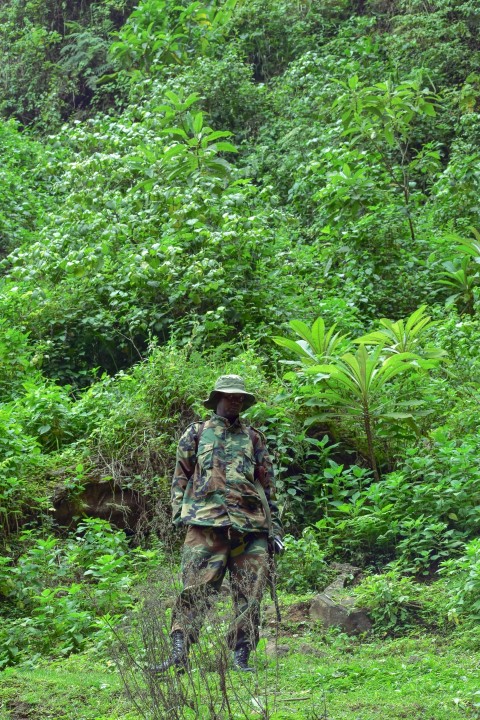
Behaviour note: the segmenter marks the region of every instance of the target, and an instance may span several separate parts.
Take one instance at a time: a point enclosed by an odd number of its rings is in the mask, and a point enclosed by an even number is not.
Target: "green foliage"
[[[472,272],[473,268],[473,264],[467,255],[461,261],[460,268],[456,269],[457,265],[449,261],[444,263],[445,271],[441,273],[439,283],[454,291],[446,300],[446,306],[456,303],[461,313],[473,314],[475,297],[474,290],[479,284],[479,276],[478,272]]]
[[[240,2],[232,18],[229,29],[230,35],[239,42],[241,48],[254,68],[254,74],[257,81],[266,82],[275,76],[283,72],[290,62],[309,46],[309,39],[313,34],[322,40],[330,34],[340,18],[348,16],[348,3],[344,0],[336,0],[326,3],[322,0],[316,0],[306,3],[293,4],[281,0],[273,5],[266,0],[251,0],[247,2]]]
[[[43,218],[44,213],[52,204],[48,166],[48,154],[43,146],[20,132],[20,127],[12,120],[6,121],[0,120],[0,154],[2,158],[0,169],[0,259],[4,258],[10,251],[25,242],[31,242]]]
[[[93,518],[85,518],[63,544],[52,535],[40,540],[33,531],[24,531],[22,538],[28,549],[14,561],[7,557],[0,567],[0,586],[3,597],[10,608],[14,619],[8,620],[0,632],[0,667],[14,664],[29,654],[56,652],[64,656],[83,649],[89,637],[100,644],[108,640],[109,630],[121,620],[123,613],[132,608],[134,582],[138,582],[151,563],[159,561],[157,552],[129,548],[122,532],[113,530],[107,522]]]
[[[87,484],[103,479],[138,496],[147,515],[158,499],[166,503],[177,436],[190,421],[205,414],[201,401],[221,372],[240,372],[260,400],[247,417],[266,434],[277,470],[277,492],[289,536],[289,554],[280,560],[286,588],[314,586],[314,571],[324,578],[326,557],[395,568],[371,582],[380,624],[389,630],[427,620],[417,603],[417,588],[400,572],[427,576],[460,553],[472,558],[478,508],[479,236],[470,229],[478,225],[480,114],[478,13],[472,1],[347,3],[343,0],[184,2],[109,0],[68,3],[8,0],[0,6],[1,115],[19,119],[0,122],[0,315],[0,519],[7,556],[0,569],[6,663],[16,662],[25,653],[66,653],[106,639],[106,626],[129,608],[134,583],[132,557],[121,536],[93,520],[83,523],[80,534],[59,541],[51,514],[52,491],[77,501]],[[464,557],[451,566],[452,618],[475,614],[476,571],[467,578]],[[281,382],[278,368],[285,363],[300,369]],[[25,529],[33,517],[47,524],[47,531]]]
[[[142,0],[132,13],[118,34],[118,40],[110,46],[110,55],[115,66],[125,69],[137,76],[141,74],[153,74],[163,71],[167,64],[180,65],[186,62],[191,54],[195,52],[208,53],[210,42],[221,39],[223,27],[230,19],[238,0],[227,0],[220,5],[213,3],[192,2],[184,6],[173,6],[164,0]]]
[[[27,507],[36,502],[30,496],[31,490],[28,480],[29,465],[38,456],[40,449],[35,439],[27,434],[15,415],[11,406],[0,404],[0,525],[7,536],[10,531],[18,526],[18,522]]]
[[[6,322],[0,319],[0,400],[4,402],[8,401],[20,393],[22,389],[22,383],[31,375],[35,374],[34,364],[35,360],[30,346],[28,335],[15,328],[8,327]]]
[[[450,252],[451,259],[447,260],[442,263],[444,271],[440,273],[438,283],[455,292],[448,297],[445,302],[448,307],[455,303],[461,313],[474,314],[475,308],[476,290],[480,284],[480,272],[477,266],[480,262],[480,235],[475,228],[469,228],[475,237],[472,241],[457,235],[447,235],[446,240],[450,243],[457,243],[455,256]],[[431,257],[432,261],[435,256],[435,252]]]
[[[291,329],[303,339],[299,341],[293,341],[288,338],[276,336],[273,339],[277,344],[288,349],[301,357],[302,361],[305,365],[321,362],[327,362],[338,357],[342,349],[344,350],[346,344],[344,341],[347,335],[334,334],[335,324],[327,332],[324,320],[320,317],[315,320],[311,330],[304,322],[296,320],[289,323]]]
[[[363,579],[360,585],[355,588],[355,595],[358,606],[367,608],[372,619],[376,630],[392,633],[414,626],[418,621],[418,617],[421,606],[419,599],[421,595],[420,588],[411,578],[402,576],[394,569],[379,575],[372,575]]]
[[[449,591],[448,610],[450,618],[457,622],[465,621],[474,623],[479,621],[480,613],[480,540],[476,538],[465,545],[464,554],[458,557],[446,560],[441,565],[440,572],[447,577]]]
[[[360,344],[356,354],[347,353],[334,364],[313,366],[308,373],[313,375],[316,383],[322,382],[324,387],[310,392],[307,404],[332,408],[311,417],[308,422],[317,422],[330,416],[352,418],[362,423],[367,445],[368,457],[376,479],[380,479],[374,447],[374,423],[413,419],[413,414],[386,410],[386,399],[385,386],[398,375],[412,370],[415,356],[406,352],[382,359],[382,346],[368,354],[364,344]]]
[[[182,68],[178,83],[187,88],[189,92],[198,94],[202,99],[202,106],[208,115],[212,127],[227,129],[234,132],[236,143],[247,139],[256,132],[264,121],[267,108],[267,90],[265,86],[254,82],[251,69],[246,63],[240,48],[235,44],[221,45],[222,51],[221,56],[213,57],[197,56],[187,65]]]
[[[353,342],[359,344],[382,346],[385,352],[394,354],[403,353],[414,353],[427,359],[436,359],[446,355],[443,350],[425,344],[425,331],[434,327],[431,317],[425,313],[426,305],[419,307],[408,319],[394,322],[385,318],[380,319],[381,330],[375,331],[354,340]],[[422,365],[421,360],[416,360]],[[429,367],[428,363],[424,366]]]
[[[0,113],[5,116],[14,116],[24,124],[32,123],[48,131],[73,112],[85,110],[92,100],[97,81],[111,67],[107,60],[107,53],[110,42],[110,33],[122,23],[132,6],[128,0],[106,0],[102,2],[90,1],[79,4],[60,5],[52,0],[45,2],[34,0],[27,3],[9,2],[3,3],[0,12],[0,47],[5,60],[4,69],[0,79],[2,98]]]
[[[417,184],[413,179],[420,174],[434,174],[440,167],[440,154],[435,143],[425,143],[419,150],[411,149],[414,142],[414,121],[423,116],[436,117],[435,105],[439,98],[430,90],[423,86],[423,77],[406,80],[397,85],[390,80],[377,83],[373,86],[362,86],[358,76],[354,75],[345,82],[340,82],[347,92],[338,98],[335,105],[339,109],[344,127],[344,135],[349,136],[354,144],[363,143],[371,144],[378,155],[392,184],[398,191],[403,207],[404,214],[408,222],[411,239],[416,239],[412,209],[426,198],[422,193],[413,192]],[[347,165],[348,175],[352,174]]]
[[[320,408],[320,412],[308,418],[306,422],[310,424],[338,418],[359,423],[363,431],[367,449],[367,453],[375,478],[379,479],[375,447],[375,427],[390,422],[398,423],[402,421],[413,424],[415,420],[415,412],[392,404],[392,395],[388,396],[392,381],[401,374],[416,372],[421,368],[431,368],[434,362],[421,359],[417,354],[410,351],[400,351],[402,344],[406,346],[417,345],[421,331],[427,328],[429,318],[424,318],[424,307],[420,309],[405,322],[382,321],[388,332],[373,333],[355,340],[359,347],[355,354],[348,352],[338,357],[333,354],[346,336],[333,335],[333,327],[326,335],[323,320],[317,319],[311,332],[304,323],[294,322],[291,327],[305,339],[297,343],[286,338],[274,338],[275,342],[301,356],[302,375],[308,378],[312,377],[314,384],[302,386],[302,401],[306,406]],[[384,345],[392,340],[392,335],[394,341],[393,352],[384,352]],[[377,344],[376,348],[370,352],[365,347],[369,344]],[[328,360],[325,364],[316,364],[316,358]],[[295,374],[286,374],[286,379],[295,379]],[[439,352],[435,350],[429,353],[438,356]]]
[[[68,393],[70,386],[59,387],[51,383],[37,383],[30,381],[24,384],[24,393],[16,404],[17,416],[21,421],[27,433],[36,438],[45,450],[58,450],[65,443],[72,439],[75,435],[74,425],[75,421],[72,410],[72,402]]]
[[[461,139],[453,144],[451,157],[448,165],[432,187],[432,210],[435,223],[440,228],[453,228],[462,233],[466,233],[471,226],[478,224],[478,199],[480,159],[476,151],[476,145],[479,128],[478,113],[462,117],[460,133],[473,136],[465,140]]]
[[[394,66],[400,66],[410,70],[421,66],[426,68],[435,85],[461,83],[468,74],[477,69],[478,44],[475,40],[478,24],[476,9],[473,0],[459,3],[449,0],[443,0],[428,6],[417,0],[408,3],[398,2],[390,4],[375,0],[370,6],[371,12],[377,14],[385,30],[383,36],[385,52]]]
[[[54,139],[70,148],[55,187],[62,204],[49,216],[37,240],[8,257],[9,274],[0,292],[5,316],[17,323],[21,319],[51,376],[63,382],[89,383],[89,369],[99,366],[113,373],[140,358],[151,333],[165,341],[174,328],[188,336],[194,331],[196,344],[218,343],[260,323],[273,323],[282,312],[270,298],[269,287],[276,279],[274,249],[284,248],[285,237],[275,237],[272,214],[260,206],[270,196],[243,179],[229,179],[229,164],[221,154],[232,155],[234,147],[224,140],[228,132],[212,130],[204,123],[204,114],[193,109],[196,99],[167,91],[160,104],[131,107],[125,114],[122,130],[116,120],[100,115],[86,127],[78,124]],[[277,284],[292,283],[288,273]]]
[[[331,515],[338,523],[342,517],[342,514],[349,516],[359,514],[366,499],[365,489],[371,484],[371,470],[354,465],[345,466],[329,459],[323,470],[318,469],[317,473],[307,475],[306,479],[313,492],[313,499],[317,517],[319,513],[327,520]],[[322,526],[320,520],[318,527]]]
[[[223,139],[231,136],[231,132],[221,131],[214,131],[204,124],[204,116],[202,112],[186,112],[182,123],[180,127],[168,127],[162,130],[162,135],[171,136],[179,140],[166,148],[162,159],[168,163],[170,159],[175,158],[175,163],[172,170],[167,173],[167,180],[174,180],[178,178],[191,178],[190,182],[204,174],[219,178],[225,178],[229,176],[231,168],[227,161],[216,156],[221,152],[237,153],[236,147]],[[188,96],[184,101],[172,91],[166,91],[166,97],[170,105],[161,106],[156,110],[164,110],[166,123],[180,115],[198,101],[198,96],[194,94]],[[146,181],[143,186],[147,189],[151,189],[155,183]]]
[[[331,505],[328,516],[315,523],[324,540],[332,549],[341,546],[348,557],[361,562],[396,558],[396,566],[409,573],[425,573],[453,554],[457,553],[467,539],[476,536],[476,510],[479,500],[478,470],[471,461],[478,451],[478,441],[475,434],[463,437],[461,444],[448,438],[444,428],[432,434],[430,453],[420,447],[411,448],[397,471],[384,476],[381,482],[368,484],[337,507]]]
[[[282,589],[291,592],[303,593],[322,590],[332,578],[333,574],[325,560],[325,553],[320,546],[314,530],[306,526],[300,537],[296,538],[291,535],[286,535],[284,539],[285,553],[277,562],[279,577],[278,585]]]

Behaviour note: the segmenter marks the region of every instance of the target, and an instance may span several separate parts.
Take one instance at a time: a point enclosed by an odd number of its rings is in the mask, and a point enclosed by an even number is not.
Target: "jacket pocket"
[[[214,443],[205,443],[200,447],[198,452],[194,478],[194,493],[195,497],[202,497],[211,491],[213,469],[214,463],[214,455],[213,451],[214,447]]]
[[[253,483],[254,482],[255,466],[255,461],[252,450],[246,449],[242,451],[242,455],[243,473],[245,475],[246,479]]]

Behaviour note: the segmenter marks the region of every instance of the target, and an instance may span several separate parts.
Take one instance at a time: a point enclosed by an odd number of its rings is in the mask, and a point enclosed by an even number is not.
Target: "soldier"
[[[273,480],[272,464],[267,452],[263,435],[240,420],[239,413],[257,402],[253,394],[246,392],[243,379],[236,375],[226,375],[219,378],[204,405],[215,412],[205,423],[196,422],[189,426],[180,439],[172,488],[173,524],[187,526],[182,558],[183,589],[174,605],[171,630],[173,649],[171,656],[154,670],[162,673],[172,666],[182,669],[186,667],[189,644],[197,641],[204,614],[220,587],[228,568],[235,611],[235,620],[228,634],[228,644],[234,651],[234,669],[253,672],[248,663],[251,650],[257,646],[260,603],[269,572],[269,540],[275,552],[283,550],[282,539],[283,533],[277,507],[272,498]]]

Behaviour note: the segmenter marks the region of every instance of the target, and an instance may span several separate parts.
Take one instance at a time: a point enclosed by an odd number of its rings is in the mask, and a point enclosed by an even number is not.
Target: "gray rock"
[[[353,598],[342,598],[341,602],[335,600],[328,596],[326,592],[318,595],[313,599],[310,608],[310,615],[311,619],[318,620],[326,627],[337,626],[344,630],[347,634],[358,634],[370,631],[372,627],[371,622],[365,610],[360,608],[355,607]]]
[[[275,606],[272,604],[266,606],[264,612],[265,622],[269,625],[275,625],[276,623],[276,613]]]
[[[308,643],[304,643],[298,647],[298,653],[305,655],[311,655],[317,657],[324,657],[328,654],[320,650],[314,646]]]
[[[343,589],[351,583],[361,572],[361,568],[356,567],[346,563],[332,563],[331,566],[338,574],[334,581],[329,585],[325,592],[330,595],[335,590],[339,590]]]
[[[270,640],[266,643],[265,650],[265,654],[269,657],[281,657],[287,655],[290,651],[289,645],[277,643],[275,640]]]
[[[355,607],[355,598],[343,595],[344,588],[347,582],[355,578],[360,572],[360,568],[345,564],[336,564],[331,565],[339,572],[337,577],[324,591],[313,599],[310,605],[310,618],[321,621],[325,627],[338,626],[349,634],[358,634],[370,631],[373,626],[365,609]]]

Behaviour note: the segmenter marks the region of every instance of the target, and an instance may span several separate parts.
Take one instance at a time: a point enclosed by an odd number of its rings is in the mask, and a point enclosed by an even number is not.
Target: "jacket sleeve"
[[[259,478],[263,486],[272,517],[273,535],[283,537],[284,533],[280,517],[279,508],[275,501],[275,482],[273,464],[267,449],[265,439],[262,433],[254,429],[255,437],[254,444],[254,453],[256,469],[261,469],[259,473]]]
[[[181,437],[178,444],[176,456],[176,464],[171,488],[172,521],[175,526],[182,525],[181,514],[184,494],[189,481],[192,477],[195,469],[196,459],[196,445],[197,425],[193,423],[184,433]]]

